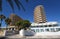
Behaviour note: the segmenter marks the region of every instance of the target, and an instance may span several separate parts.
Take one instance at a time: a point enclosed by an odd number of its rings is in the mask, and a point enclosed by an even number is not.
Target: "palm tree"
[[[26,20],[24,20],[22,24],[23,25],[23,29],[26,29],[24,30],[29,29],[30,25],[31,25],[30,21]]]
[[[18,27],[18,31],[19,30],[24,27],[22,25],[23,21],[21,21],[23,20],[19,21],[15,23],[16,27],[17,29]]]
[[[11,19],[7,18],[6,17],[5,21],[7,25],[10,25]]]
[[[21,6],[25,12],[25,9],[22,3],[21,4],[21,0],[6,0],[9,4],[11,6],[12,10],[14,10],[14,6],[13,2],[15,2],[18,8],[19,10]],[[1,0],[0,1],[0,11],[2,11],[2,5],[3,1]],[[28,2],[28,0],[24,0],[27,2]]]
[[[6,25],[7,24],[6,29],[7,31],[7,26],[10,25],[11,19],[7,18],[5,20]]]
[[[7,18],[5,16],[1,14],[0,17],[0,27],[1,27],[3,19]]]
[[[26,29],[30,27],[31,23],[27,20],[22,20],[24,21],[20,21],[16,22],[16,26],[17,26],[19,30],[23,29],[27,30]]]

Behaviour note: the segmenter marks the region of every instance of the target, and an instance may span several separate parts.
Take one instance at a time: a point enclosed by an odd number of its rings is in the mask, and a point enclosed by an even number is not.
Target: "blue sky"
[[[33,16],[34,14],[34,8],[39,5],[43,5],[44,7],[47,20],[48,21],[56,21],[60,22],[60,0],[29,0],[28,4],[27,2],[26,4],[25,0],[21,0],[22,3],[26,10],[27,11],[23,11],[22,7],[19,11],[16,5],[15,3],[14,6],[14,12],[15,10],[14,14],[16,14],[22,18],[30,21],[30,22],[34,22]],[[8,3],[8,2],[4,1],[6,0],[3,0],[3,8],[2,12],[0,12],[1,13],[2,13],[7,17],[9,17],[12,12],[13,14],[13,12],[9,4]],[[6,26],[5,25],[4,21],[2,26]]]

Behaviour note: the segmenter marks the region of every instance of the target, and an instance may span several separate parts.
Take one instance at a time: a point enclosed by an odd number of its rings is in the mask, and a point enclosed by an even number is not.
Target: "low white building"
[[[32,23],[30,29],[31,27],[31,30],[37,33],[38,32],[55,32],[60,31],[60,25],[59,27],[58,22],[48,22],[44,23]]]
[[[47,35],[52,35],[50,36],[55,35],[60,35],[59,32],[60,34],[60,26],[58,24],[60,23],[56,22],[48,22],[44,23],[32,23],[30,27],[30,30],[27,30],[23,32],[21,30],[20,34],[23,35],[28,35],[33,34],[35,36],[39,36],[44,35],[42,36]],[[30,31],[30,34],[27,33],[29,33]],[[28,31],[29,32],[27,32],[27,31]],[[26,32],[26,33],[25,34],[25,32]]]
[[[8,26],[5,28],[9,31],[16,30],[15,27],[16,26]]]

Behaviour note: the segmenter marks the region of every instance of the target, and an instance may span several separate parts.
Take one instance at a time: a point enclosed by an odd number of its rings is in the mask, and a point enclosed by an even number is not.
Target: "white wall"
[[[55,35],[60,35],[60,32],[39,32],[41,33],[36,33],[35,36],[46,35],[50,35],[48,36],[52,35],[50,36]]]
[[[31,36],[35,35],[35,32],[34,32],[30,30],[25,30],[23,29],[19,31],[19,34],[22,36]]]

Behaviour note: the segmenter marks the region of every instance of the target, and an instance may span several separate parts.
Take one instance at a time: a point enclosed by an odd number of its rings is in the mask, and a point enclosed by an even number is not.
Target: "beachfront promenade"
[[[60,38],[60,35],[51,35],[53,36],[49,35],[51,36],[47,35],[35,36],[23,36],[23,37],[17,34],[18,35],[8,36],[6,37],[11,38]]]
[[[15,38],[19,38],[23,39],[21,38],[26,39],[24,38],[28,39],[32,38],[30,39],[34,38],[38,39],[36,38],[60,38],[60,32],[42,32],[38,33],[36,35],[36,32],[34,36],[22,36],[19,34],[10,35],[6,36],[0,36],[0,38],[6,38],[6,39],[10,38],[8,39],[12,38],[17,39]],[[11,34],[11,33],[10,32],[10,34]]]
[[[23,37],[17,34],[17,35],[10,36],[6,36],[7,38],[5,39],[13,39],[11,38],[16,39],[34,39],[32,38],[39,39],[43,39],[41,38],[45,39],[48,39],[53,38],[51,39],[55,38],[54,39],[60,38],[60,35],[52,36],[46,36],[48,35],[40,36],[23,36]]]
[[[6,39],[4,38],[9,39],[13,39],[11,38],[16,39],[34,39],[32,38],[39,39],[51,39],[49,38],[53,39],[54,38],[55,39],[60,38],[60,35],[46,35],[34,36],[21,36],[18,34],[10,36],[0,37],[1,38],[2,38]]]

